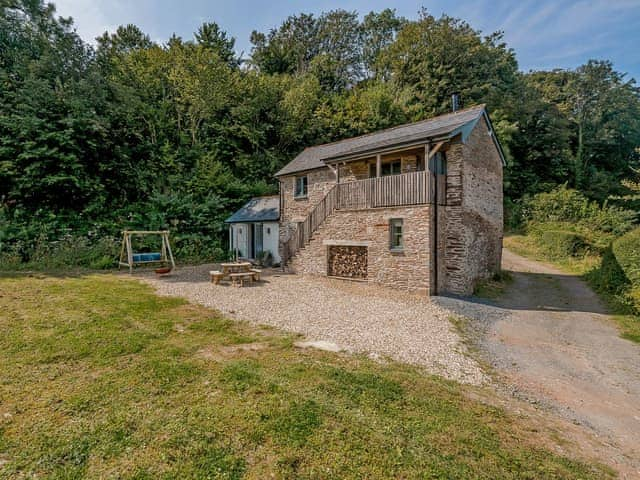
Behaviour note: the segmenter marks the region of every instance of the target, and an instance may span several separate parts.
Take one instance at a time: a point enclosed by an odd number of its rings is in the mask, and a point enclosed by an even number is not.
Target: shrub
[[[640,285],[640,226],[614,241],[612,245],[612,250],[620,266],[631,283],[635,285]]]
[[[43,234],[36,239],[33,247],[28,247],[22,242],[16,242],[10,245],[5,245],[0,253],[0,268],[4,270],[13,270],[26,268],[49,269],[76,267],[86,267],[96,269],[104,269],[114,267],[119,252],[120,240],[113,237],[102,237],[96,240],[81,236],[66,235],[57,240],[51,241]]]
[[[636,228],[630,232],[614,241],[612,245],[612,251],[618,264],[623,272],[629,283],[629,287],[625,293],[626,298],[636,312],[640,312],[640,228]]]
[[[606,292],[616,297],[618,301],[630,310],[636,313],[640,313],[640,227],[615,240],[609,248],[604,252],[600,267],[588,274],[589,281],[596,289]]]
[[[49,241],[43,237],[39,238],[29,259],[30,266],[49,269],[71,267],[110,268],[114,266],[119,252],[120,241],[113,237],[105,237],[94,240],[87,237],[67,235],[56,241]]]
[[[523,207],[522,213],[527,220],[534,223],[566,222],[605,233],[609,233],[617,236],[623,234],[633,228],[637,216],[636,212],[605,204],[601,206],[596,202],[592,201],[576,190],[570,189],[563,185],[547,193],[540,193],[528,199]]]
[[[544,251],[550,257],[554,259],[559,259],[569,257],[576,257],[584,253],[587,244],[582,236],[574,232],[558,230],[544,230],[539,233],[539,237]]]

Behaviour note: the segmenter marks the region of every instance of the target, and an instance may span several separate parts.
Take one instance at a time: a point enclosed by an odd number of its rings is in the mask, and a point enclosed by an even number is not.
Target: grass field
[[[470,399],[473,389],[426,375],[413,368],[396,364],[382,364],[358,357],[294,348],[292,336],[225,320],[212,311],[174,299],[156,297],[147,285],[112,275],[56,276],[5,276],[0,281],[0,478],[127,478],[131,479],[348,478],[600,479],[610,477],[610,471],[562,457],[540,446],[548,444],[542,434],[503,410]]]
[[[519,255],[552,264],[565,272],[581,276],[590,284],[589,272],[599,266],[601,262],[601,256],[593,254],[577,257],[570,257],[562,259],[552,259],[547,256],[536,238],[530,235],[514,235],[504,237],[504,246]],[[614,297],[602,291],[597,292],[613,313],[612,317],[617,324],[622,337],[640,344],[640,317],[628,313],[627,309]]]

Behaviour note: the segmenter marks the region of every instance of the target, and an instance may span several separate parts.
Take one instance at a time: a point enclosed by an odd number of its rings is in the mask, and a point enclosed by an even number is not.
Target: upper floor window
[[[298,198],[307,197],[308,191],[308,177],[306,176],[295,177],[294,197]]]
[[[392,175],[396,175],[401,173],[401,160],[395,160],[388,163],[383,163],[381,167],[381,175],[384,176]]]
[[[399,251],[403,250],[403,219],[398,218],[396,219],[390,219],[389,229],[390,231],[390,249],[393,251]]]
[[[381,166],[381,176],[397,175],[401,173],[401,160],[399,159],[390,162],[382,163]],[[376,174],[377,167],[375,163],[371,163],[369,166],[370,170],[369,171],[371,178],[378,176]]]

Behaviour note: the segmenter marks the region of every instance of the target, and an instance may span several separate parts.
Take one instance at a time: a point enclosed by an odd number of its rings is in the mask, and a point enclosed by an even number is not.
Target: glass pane
[[[305,196],[307,193],[307,178],[306,176],[304,177],[296,177],[295,182],[295,188],[294,195],[297,196]]]
[[[393,219],[390,221],[391,239],[391,248],[402,248],[403,244],[402,223],[402,219]]]

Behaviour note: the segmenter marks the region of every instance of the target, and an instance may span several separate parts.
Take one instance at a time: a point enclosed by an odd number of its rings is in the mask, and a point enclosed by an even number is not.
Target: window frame
[[[381,163],[381,177],[396,175],[402,174],[402,158],[398,158],[393,160]],[[377,166],[375,162],[373,163],[369,163],[369,178],[376,178]],[[393,172],[393,165],[397,165],[397,172]],[[386,173],[384,173],[385,167],[387,167],[389,171]]]
[[[381,167],[381,177],[389,176],[398,175],[402,173],[402,159],[397,159],[382,164]],[[398,169],[397,173],[393,171],[393,166],[397,165]],[[388,166],[388,171],[386,174],[384,171],[386,166],[387,168]]]
[[[404,251],[404,225],[403,218],[389,218],[389,247],[390,251],[395,252],[400,252]],[[398,225],[400,229],[399,233],[394,230]]]
[[[296,176],[294,179],[294,199],[301,199],[308,198],[308,175],[303,175],[301,176]],[[298,181],[302,182],[302,189],[299,193],[298,186]]]

